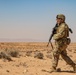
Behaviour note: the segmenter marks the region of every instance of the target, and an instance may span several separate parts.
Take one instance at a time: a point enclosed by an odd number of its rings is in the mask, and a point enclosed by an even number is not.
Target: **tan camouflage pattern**
[[[56,34],[53,36],[54,41],[55,40],[57,40],[61,38],[65,38],[69,37],[69,29],[67,24],[63,23],[57,28]]]
[[[67,37],[69,37],[69,29],[67,24],[65,23],[63,23],[60,25],[59,26],[57,29],[56,35],[55,33],[53,37],[53,38],[55,41],[55,47],[52,54],[52,65],[53,67],[57,67],[59,58],[60,54],[64,60],[65,60],[67,64],[72,65],[76,64],[67,56],[67,52],[66,49],[68,45],[67,44]]]
[[[64,20],[65,20],[65,15],[61,14],[58,14],[56,18],[60,18]]]

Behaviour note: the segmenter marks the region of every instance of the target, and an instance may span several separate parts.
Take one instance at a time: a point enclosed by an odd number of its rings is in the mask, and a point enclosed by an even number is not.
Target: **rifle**
[[[48,48],[50,42],[52,48],[53,50],[53,44],[52,46],[51,40],[50,40],[47,45]],[[50,39],[52,39],[52,35],[51,34]]]
[[[49,39],[49,41],[47,45],[48,48],[50,42],[52,48],[53,50],[53,44],[52,46],[51,40],[54,34],[56,34],[56,32],[58,25],[56,24],[52,31],[52,33]],[[72,33],[73,33],[72,29],[70,28],[69,27],[69,32]]]
[[[52,46],[51,40],[54,34],[56,34],[56,30],[58,26],[57,24],[56,24],[52,31],[52,33],[49,39],[49,41],[47,45],[47,48],[50,42],[52,48],[53,50],[53,44]]]
[[[69,29],[70,33],[73,33],[72,29],[70,27]]]

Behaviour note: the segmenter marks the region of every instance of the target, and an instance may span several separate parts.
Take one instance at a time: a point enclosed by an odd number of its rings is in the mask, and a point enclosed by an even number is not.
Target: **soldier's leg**
[[[66,63],[72,66],[75,72],[76,72],[76,67],[75,63],[71,60],[67,54],[66,50],[62,51],[61,54],[62,58],[66,61]]]
[[[52,55],[52,70],[53,72],[56,71],[56,66],[57,68],[59,58],[59,54],[58,49],[54,49]]]

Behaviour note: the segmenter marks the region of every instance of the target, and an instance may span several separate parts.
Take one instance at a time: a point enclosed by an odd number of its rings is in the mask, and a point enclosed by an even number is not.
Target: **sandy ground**
[[[8,60],[0,59],[0,75],[76,75],[76,73],[73,73],[73,69],[70,65],[66,64],[66,62],[60,57],[59,63],[57,68],[61,68],[61,72],[50,73],[48,72],[42,71],[44,70],[48,70],[46,71],[50,70],[52,61],[51,56],[52,49],[50,45],[48,46],[50,47],[46,47],[47,43],[41,42],[43,43],[31,42],[31,43],[29,42],[27,43],[0,43],[0,48],[1,52],[3,50],[7,50],[5,49],[10,50],[12,50],[13,49],[18,51],[20,55],[19,57],[11,57],[13,61],[11,61],[9,62]],[[72,43],[68,46],[67,51],[68,55],[75,63],[76,61],[76,43]],[[43,59],[34,58],[34,52],[35,52],[37,51],[41,51],[39,52],[43,53],[44,56]],[[28,52],[32,52],[28,54],[29,55],[25,54]]]

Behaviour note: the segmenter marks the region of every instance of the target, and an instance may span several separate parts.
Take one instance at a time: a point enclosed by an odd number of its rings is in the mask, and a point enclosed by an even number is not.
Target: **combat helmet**
[[[61,14],[59,14],[56,16],[56,18],[60,18],[64,20],[65,22],[65,15]]]

